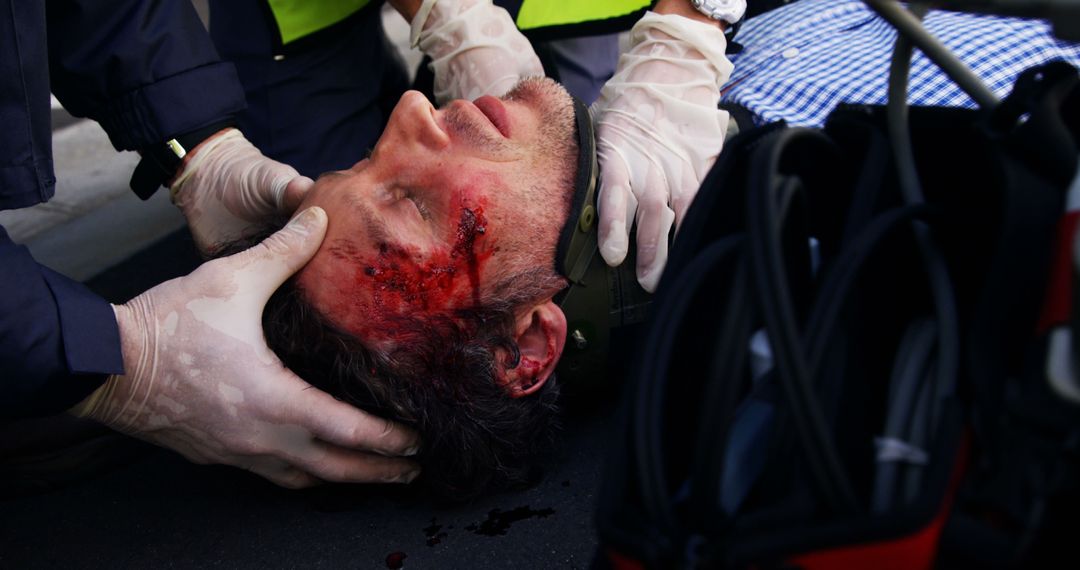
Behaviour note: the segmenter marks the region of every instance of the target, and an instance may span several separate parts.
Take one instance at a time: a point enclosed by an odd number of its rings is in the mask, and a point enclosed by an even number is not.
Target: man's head
[[[548,381],[562,352],[567,320],[551,298],[567,284],[555,269],[556,243],[571,206],[577,157],[573,103],[565,91],[549,80],[526,80],[501,100],[456,101],[438,111],[421,95],[412,91],[401,98],[371,156],[348,170],[322,176],[300,207],[319,205],[329,213],[329,227],[320,252],[271,300],[263,319],[268,342],[288,366],[323,389],[369,410],[416,425],[424,436],[427,472],[445,491],[464,495],[495,482],[524,480],[524,460],[549,438],[556,387]]]

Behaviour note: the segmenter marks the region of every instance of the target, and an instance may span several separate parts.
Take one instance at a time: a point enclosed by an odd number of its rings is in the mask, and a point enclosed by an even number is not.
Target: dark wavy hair
[[[553,377],[533,395],[513,399],[496,381],[496,348],[503,348],[509,369],[517,365],[521,355],[512,335],[515,309],[545,297],[565,286],[563,281],[546,269],[531,269],[503,280],[480,306],[457,310],[455,314],[417,319],[402,319],[395,324],[395,334],[407,339],[386,353],[370,348],[355,337],[336,328],[309,305],[291,279],[270,298],[263,315],[263,327],[268,345],[289,368],[319,389],[371,413],[412,426],[420,433],[423,444],[418,458],[424,470],[420,481],[443,498],[468,499],[485,490],[528,484],[536,459],[551,447],[558,424],[557,402],[559,390]]]

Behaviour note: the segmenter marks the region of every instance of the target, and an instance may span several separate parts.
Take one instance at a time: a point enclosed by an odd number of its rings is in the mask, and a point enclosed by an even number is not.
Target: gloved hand
[[[310,178],[300,176],[292,167],[267,158],[236,129],[229,129],[203,142],[186,157],[182,169],[170,186],[173,201],[185,215],[198,248],[205,254],[212,254],[224,244],[256,234],[278,219],[286,217],[294,211],[313,182]]]
[[[431,67],[434,73],[434,95],[438,104],[461,98],[472,100],[484,95],[501,96],[523,78],[544,75],[544,70],[530,43],[518,29],[507,11],[493,5],[491,0],[424,0],[411,22],[411,44],[432,58]]]
[[[416,463],[397,456],[415,453],[418,437],[406,428],[366,414],[310,386],[286,369],[264,342],[260,314],[272,292],[315,254],[325,234],[327,217],[319,207],[305,210],[283,229],[250,250],[208,262],[189,275],[159,285],[114,310],[120,330],[126,375],[114,376],[71,411],[78,415],[93,418],[118,430],[177,451],[196,463],[220,463],[246,468],[284,487],[300,487],[315,484],[319,480],[409,482],[419,473]]]
[[[615,75],[606,83],[591,110],[596,124],[601,177],[598,199],[600,251],[608,265],[620,265],[627,254],[629,232],[637,213],[637,277],[644,289],[654,291],[667,259],[668,237],[672,224],[681,222],[703,179],[720,152],[728,122],[728,114],[718,109],[721,85],[729,78],[733,66],[725,56],[726,40],[719,28],[680,16],[648,13],[632,28],[629,50],[621,56]]]

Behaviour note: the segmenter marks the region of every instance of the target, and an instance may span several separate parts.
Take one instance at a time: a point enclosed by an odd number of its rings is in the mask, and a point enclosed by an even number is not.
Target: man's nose
[[[443,148],[450,143],[449,137],[440,122],[441,114],[421,92],[411,90],[404,93],[392,113],[387,126],[387,133],[398,133],[414,140],[426,148],[437,150]]]

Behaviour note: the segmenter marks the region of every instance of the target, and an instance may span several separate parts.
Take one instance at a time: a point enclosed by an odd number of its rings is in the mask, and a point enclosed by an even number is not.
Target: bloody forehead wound
[[[484,199],[455,199],[457,218],[451,242],[422,255],[416,246],[385,241],[375,244],[374,252],[359,252],[355,245],[343,239],[336,240],[328,249],[330,256],[353,268],[342,288],[344,293],[330,309],[333,320],[353,335],[374,340],[396,340],[394,333],[404,321],[422,321],[426,318],[451,315],[454,310],[480,306],[482,296],[481,272],[495,252],[488,239],[488,224],[484,211]]]

